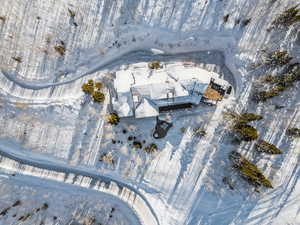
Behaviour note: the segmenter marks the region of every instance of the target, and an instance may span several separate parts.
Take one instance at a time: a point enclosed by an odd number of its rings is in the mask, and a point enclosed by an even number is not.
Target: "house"
[[[115,73],[114,90],[111,94],[111,102],[113,110],[121,117],[131,117],[140,118],[157,116],[161,113],[178,109],[188,108],[201,103],[205,103],[213,105],[222,100],[225,95],[231,92],[231,87],[227,81],[220,79],[218,74],[204,70],[195,66],[190,66],[183,63],[172,63],[164,65],[164,67],[159,69],[149,69],[148,63],[139,63],[130,66],[129,68],[124,68]]]

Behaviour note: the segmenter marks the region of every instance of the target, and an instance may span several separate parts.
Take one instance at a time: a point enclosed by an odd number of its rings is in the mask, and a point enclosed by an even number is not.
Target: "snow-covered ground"
[[[88,1],[60,0],[2,0],[0,11],[0,33],[0,145],[5,146],[8,139],[22,147],[1,148],[7,151],[14,152],[24,161],[42,159],[39,163],[61,163],[66,168],[77,168],[113,178],[126,183],[142,193],[150,204],[162,225],[219,225],[270,224],[275,225],[300,224],[299,209],[299,139],[288,138],[284,133],[289,126],[299,126],[299,84],[264,104],[255,104],[249,100],[253,80],[265,71],[253,70],[252,64],[259,62],[259,50],[285,49],[290,51],[294,63],[300,60],[300,46],[296,42],[299,26],[294,26],[287,30],[267,32],[271,23],[278,14],[299,2],[295,0],[259,1],[235,0],[92,0]],[[110,73],[116,71],[123,65],[153,60],[167,61],[184,60],[195,62],[199,67],[219,73],[234,86],[236,99],[227,99],[216,107],[202,107],[186,112],[178,112],[165,116],[175,123],[166,138],[158,141],[150,136],[155,123],[154,119],[136,120],[122,120],[118,126],[112,127],[105,122],[108,100],[102,105],[97,105],[82,95],[81,86],[88,79],[106,80]],[[1,171],[17,171],[26,175],[11,179],[1,178],[1,211],[15,200],[14,193],[34,203],[33,207],[25,206],[23,210],[32,210],[45,200],[45,192],[50,196],[49,212],[33,218],[30,224],[38,224],[44,219],[45,224],[55,224],[50,218],[59,211],[61,221],[67,221],[72,214],[81,220],[86,211],[101,210],[111,206],[113,201],[96,201],[85,182],[77,182],[82,189],[71,187],[72,193],[62,191],[65,187],[62,179],[50,189],[42,185],[50,172],[41,172],[40,178],[26,177],[36,171],[30,166],[21,166],[17,163],[7,163],[9,159],[0,161]],[[253,144],[245,143],[238,145],[233,143],[221,114],[228,107],[238,112],[247,111],[259,113],[265,117],[254,124],[263,139],[272,143],[285,151],[281,156],[266,156],[255,153]],[[263,170],[274,186],[273,190],[262,189],[258,194],[232,171],[227,153],[236,149]],[[127,138],[130,134],[146,144],[154,142],[158,145],[158,152],[149,155],[141,150],[134,150]],[[206,137],[198,138],[192,135],[194,128],[201,126],[207,131]],[[115,164],[111,165],[99,160],[103,153],[111,152]],[[235,189],[231,190],[221,181],[225,177],[231,177]],[[66,48],[66,56],[60,56],[53,48],[63,44]],[[2,217],[0,224],[13,224],[15,220],[10,217]],[[75,12],[76,27],[67,9]],[[75,203],[83,199],[89,202],[81,206]],[[114,224],[131,224],[125,219]],[[11,57],[22,57],[22,63],[18,62]],[[285,105],[284,109],[275,109],[275,105]],[[247,19],[251,19],[248,25],[243,25]],[[64,204],[54,202],[60,198]],[[228,22],[223,21],[228,14]],[[75,201],[63,201],[70,198]],[[51,206],[57,204],[57,209]]]
[[[91,224],[87,221],[94,221],[94,223],[117,225],[128,225],[139,224],[139,219],[132,213],[130,208],[117,198],[105,194],[92,191],[87,191],[77,187],[56,182],[20,175],[11,176],[10,174],[0,173],[0,183],[1,195],[0,199],[1,207],[0,224],[6,225],[21,224],[53,224],[57,225],[68,224],[72,221],[80,223]]]

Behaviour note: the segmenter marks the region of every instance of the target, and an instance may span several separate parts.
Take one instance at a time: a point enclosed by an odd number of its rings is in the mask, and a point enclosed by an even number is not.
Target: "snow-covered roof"
[[[205,82],[194,78],[193,79],[187,80],[180,80],[181,85],[185,87],[185,89],[190,91],[190,94],[204,94],[210,82],[210,80]]]
[[[135,117],[138,118],[150,117],[154,117],[159,115],[159,109],[157,105],[151,100],[147,98],[142,98],[141,102],[136,106],[135,111]]]
[[[131,88],[133,94],[136,95],[147,97],[153,100],[163,99],[179,97],[180,96],[189,96],[189,94],[188,90],[183,87],[179,82],[175,82],[171,83],[156,83],[145,85],[136,85]]]
[[[132,74],[134,74],[129,70],[122,70],[122,72],[117,72],[116,75],[116,79],[114,81],[114,87],[117,92],[127,92],[131,89],[130,88],[134,83],[134,78]]]
[[[115,89],[119,92],[124,92],[130,90],[131,86],[144,85],[163,83],[171,83],[175,81],[179,81],[197,79],[201,83],[209,83],[211,78],[215,79],[219,83],[223,85],[228,85],[227,81],[220,79],[218,74],[210,71],[205,70],[201,68],[197,67],[184,66],[184,64],[180,62],[172,63],[165,65],[162,69],[152,70],[148,68],[148,63],[142,62],[143,63],[138,63],[126,68],[124,68],[116,72],[116,77],[114,83]]]
[[[133,109],[134,107],[131,92],[119,92],[117,98],[113,97],[112,100],[112,105],[114,110],[118,113],[119,117],[128,117],[133,116]]]
[[[149,69],[148,64],[144,62],[135,64],[116,72],[116,77],[114,81],[114,87],[118,96],[117,98],[113,97],[113,107],[120,117],[128,117],[134,115],[138,118],[158,115],[158,107],[177,104],[188,103],[198,104],[210,83],[212,78],[221,85],[228,85],[228,83],[219,78],[218,74],[196,67],[188,67],[181,63],[171,63],[166,65],[161,69],[153,70]]]

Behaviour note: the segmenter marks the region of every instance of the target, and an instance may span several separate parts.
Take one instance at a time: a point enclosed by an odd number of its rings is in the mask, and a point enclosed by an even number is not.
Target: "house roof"
[[[157,105],[151,100],[147,98],[143,98],[140,103],[136,106],[135,111],[135,117],[138,118],[150,117],[154,117],[159,115],[159,109]]]
[[[197,94],[199,95],[204,94],[210,82],[210,80],[208,81],[202,81],[195,78],[194,79],[184,80],[180,80],[180,83],[184,86],[187,91],[188,89],[191,95],[195,95]]]
[[[182,63],[179,62],[166,64],[162,69],[152,70],[148,68],[148,63],[144,62],[140,63],[137,63],[130,66],[122,69],[116,72],[116,76],[114,84],[116,90],[121,92],[128,91],[132,86],[137,85],[147,85],[157,83],[162,83],[187,80],[197,79],[201,83],[209,83],[211,78],[215,78],[218,83],[227,84],[227,82],[220,79],[218,74],[195,66],[191,67],[187,67]]]
[[[119,117],[128,117],[133,116],[133,110],[134,106],[132,96],[130,92],[119,92],[117,98],[113,97],[112,96],[112,101],[113,109],[118,113]]]
[[[150,70],[147,63],[144,62],[131,65],[126,68],[116,72],[116,78],[114,81],[114,87],[118,97],[112,97],[112,102],[114,110],[118,113],[120,117],[127,117],[135,115],[137,118],[158,115],[158,107],[177,104],[183,104],[188,103],[199,104],[200,101],[203,95],[209,96],[214,98],[216,97],[215,92],[208,92],[207,89],[212,78],[220,85],[227,85],[228,83],[218,78],[218,74],[194,66],[192,67],[187,67],[182,63],[172,63],[165,65],[162,69],[154,70]]]
[[[187,89],[182,85],[178,82],[174,82],[172,83],[155,83],[144,85],[137,85],[132,87],[131,90],[133,94],[133,95],[137,95],[149,98],[153,100],[164,99],[173,98],[183,96],[189,96],[189,93]]]

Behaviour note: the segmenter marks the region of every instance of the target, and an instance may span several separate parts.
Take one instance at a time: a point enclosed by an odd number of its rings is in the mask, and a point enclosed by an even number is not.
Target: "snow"
[[[117,98],[113,97],[112,98],[112,102],[113,108],[117,113],[119,116],[120,117],[128,117],[133,116],[133,101],[132,97],[131,92],[119,92]]]
[[[168,63],[163,65],[163,68],[155,70],[150,70],[147,63],[139,63],[128,66],[130,67],[116,72],[116,77],[114,81],[114,86],[117,92],[125,92],[130,90],[130,87],[145,87],[149,85],[156,85],[160,84],[169,83],[176,84],[176,82],[181,81],[184,83],[189,83],[190,80],[198,80],[199,83],[208,84],[210,83],[211,78],[216,79],[216,82],[222,85],[228,85],[228,82],[220,79],[218,73],[210,72],[201,68],[195,67],[198,65],[188,66],[188,67],[181,63]],[[157,93],[151,90],[152,95],[156,94],[159,95],[160,92]],[[161,96],[154,97],[156,96],[151,96],[152,98],[157,99],[161,98]],[[178,96],[181,96],[180,92],[180,88],[178,86]]]
[[[45,210],[41,210],[35,213],[24,222],[21,224],[40,224],[42,223],[46,225],[63,224],[67,224],[71,221],[83,223],[83,221],[89,218],[95,218],[98,223],[107,223],[117,225],[128,225],[139,224],[139,219],[131,214],[130,208],[124,204],[118,199],[103,193],[98,193],[94,191],[90,191],[87,193],[84,189],[70,185],[64,184],[57,182],[43,180],[39,178],[35,178],[28,176],[17,175],[13,177],[9,174],[3,174],[0,180],[1,192],[2,194],[0,198],[1,206],[1,211],[6,208],[9,207],[17,201],[21,202],[21,206],[16,206],[11,208],[6,215],[0,217],[0,223],[8,225],[16,224],[20,217],[32,212],[38,208],[42,207],[45,202],[49,207]],[[113,207],[115,211],[111,212]],[[10,194],[14,192],[14,196]]]
[[[149,97],[150,99],[155,100],[180,97],[189,96],[188,92],[180,83],[176,82],[174,83],[152,83],[144,85],[136,85],[132,87],[132,91],[135,93],[139,94],[141,96]]]
[[[219,78],[218,74],[201,69],[194,65],[188,67],[182,63],[167,63],[163,65],[163,68],[152,70],[149,69],[147,63],[136,63],[138,64],[133,64],[128,67],[116,72],[113,92],[117,94],[112,97],[113,110],[121,117],[129,117],[135,115],[136,118],[149,117],[158,115],[158,107],[178,104],[191,103],[197,105],[199,104],[201,99],[212,79],[214,79],[214,83],[221,84],[225,91],[229,86],[228,82]],[[153,107],[150,105],[147,99],[152,100],[152,104],[157,105]]]
[[[160,224],[155,213],[147,200],[141,192],[134,186],[122,181],[121,179],[116,179],[109,175],[100,175],[94,170],[90,168],[83,168],[71,166],[60,161],[45,156],[41,154],[28,154],[24,155],[24,149],[16,143],[9,140],[1,140],[0,142],[1,160],[5,166],[5,170],[8,170],[14,173],[20,171],[20,168],[24,167],[28,169],[22,172],[24,173],[22,174],[39,177],[41,171],[46,172],[46,178],[60,181],[61,175],[65,174],[64,176],[72,174],[81,177],[81,181],[80,186],[87,187],[95,186],[91,184],[97,183],[96,188],[100,192],[109,194],[111,196],[115,196],[130,205],[131,209],[138,212],[139,222],[143,223]],[[17,164],[19,165],[15,168],[13,167]],[[134,199],[132,202],[132,195]]]
[[[150,117],[154,117],[159,115],[159,110],[157,106],[152,101],[147,98],[143,98],[140,103],[136,106],[135,113],[135,117],[138,118]]]
[[[298,62],[300,49],[296,41],[299,26],[295,25],[286,31],[267,31],[275,17],[286,9],[297,4],[297,0],[276,1],[242,0],[219,1],[215,0],[200,1],[194,0],[130,0],[110,1],[38,0],[18,1],[2,0],[0,15],[7,17],[4,24],[0,19],[0,75],[0,138],[12,139],[24,148],[12,147],[19,160],[35,159],[51,166],[61,163],[68,168],[80,168],[80,172],[92,171],[101,175],[105,174],[119,181],[125,181],[143,192],[161,225],[253,225],[268,225],[299,224],[299,139],[288,138],[284,133],[289,126],[299,126],[299,83],[288,91],[264,104],[254,104],[249,98],[253,80],[267,71],[253,69],[253,63],[259,63],[260,50],[287,49]],[[101,107],[93,103],[78,90],[87,79],[104,79],[130,65],[142,62],[146,65],[153,60],[168,62],[185,61],[194,63],[204,70],[218,74],[234,87],[234,93],[215,107],[204,107],[163,115],[164,119],[174,123],[165,139],[156,142],[151,135],[156,121],[150,118],[134,121],[124,119],[115,128],[105,122],[108,108],[108,100]],[[60,173],[26,165],[1,157],[0,165],[2,176],[7,177],[3,171],[17,172],[16,178],[27,176],[21,182],[11,181],[9,185],[1,177],[1,200],[9,205],[13,202],[15,193],[30,200],[37,207],[44,194],[50,193],[51,205],[57,205],[57,210],[50,205],[51,212],[66,214],[61,216],[65,223],[72,212],[73,207],[81,209],[77,203],[85,199],[98,201],[89,190],[100,187],[103,183],[89,184],[89,179],[81,175]],[[261,138],[274,144],[283,150],[284,154],[277,156],[257,155],[252,142],[236,145],[232,142],[221,113],[227,108],[240,112],[249,111],[262,114],[264,119],[253,124],[259,131]],[[272,182],[275,188],[256,193],[231,170],[228,154],[231,150],[236,150],[255,163]],[[145,146],[155,141],[159,149],[156,153],[147,154],[142,150],[134,149],[128,139],[131,134],[141,141],[146,140]],[[137,204],[129,207],[126,213],[146,216],[146,225],[153,225],[148,207],[141,207]],[[112,152],[115,162],[112,166],[98,160],[102,153]],[[66,45],[66,55],[62,58],[53,48],[63,40]],[[208,132],[205,138],[193,137],[193,128],[202,127]],[[54,192],[42,185],[50,176],[56,181]],[[224,176],[231,177],[236,189],[231,190],[221,181]],[[46,218],[46,225],[55,224],[47,214],[28,222],[40,224],[42,218]],[[123,191],[115,200],[125,198],[124,202],[132,201],[130,192]],[[73,26],[67,8],[74,10],[77,27]],[[28,188],[39,193],[33,196],[21,188],[24,182]],[[15,219],[0,218],[2,224],[13,224]],[[112,199],[99,203],[98,209],[103,209]],[[128,84],[133,84],[133,80],[123,79],[125,90]],[[21,56],[24,62],[18,63],[11,58]],[[251,17],[251,22],[245,27],[242,22]],[[275,110],[275,105],[285,105],[283,109]],[[72,184],[63,189],[65,180]],[[97,196],[107,190],[99,188]],[[223,18],[228,13],[229,17],[226,23]],[[73,195],[68,195],[68,189],[72,189]],[[77,186],[85,187],[79,190]],[[73,198],[78,202],[71,202]]]

